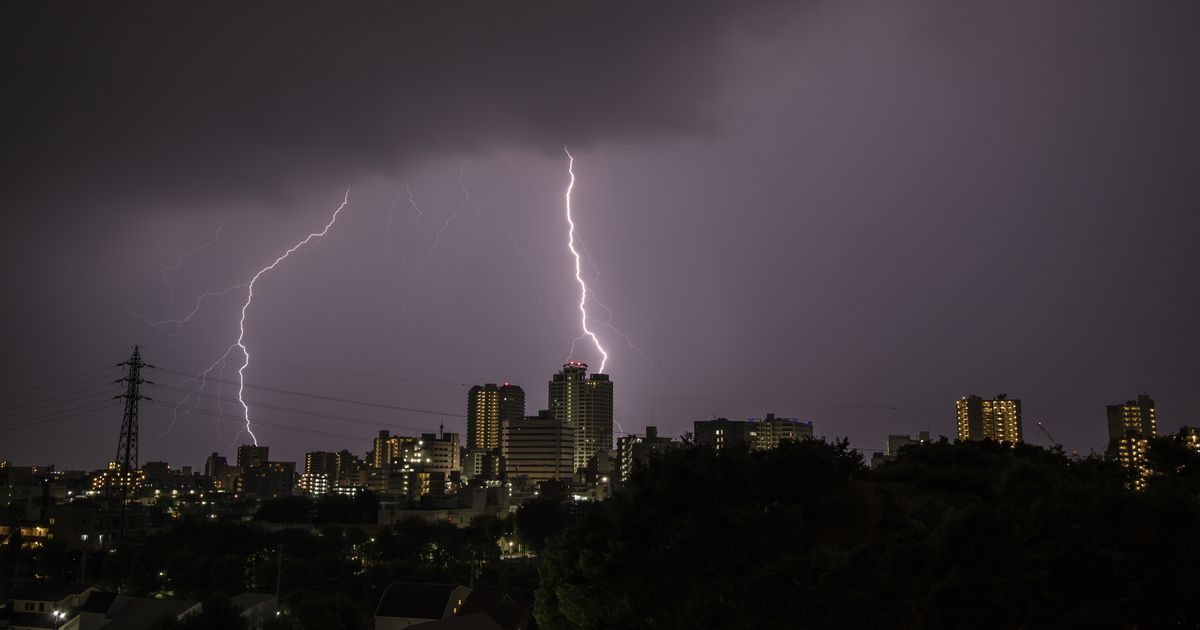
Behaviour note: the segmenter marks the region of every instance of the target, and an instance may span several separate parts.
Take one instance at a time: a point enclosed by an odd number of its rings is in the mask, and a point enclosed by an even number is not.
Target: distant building
[[[889,435],[886,440],[883,452],[875,452],[872,456],[870,464],[873,468],[883,464],[883,463],[895,461],[898,457],[899,452],[906,447],[916,445],[923,445],[931,442],[929,431],[920,431],[916,439],[906,434],[900,435]]]
[[[338,479],[338,453],[330,452],[315,451],[306,453],[304,471],[300,478],[299,485],[304,492],[313,496],[320,496],[330,491],[335,486]]]
[[[1157,436],[1156,414],[1153,400],[1147,395],[1138,395],[1137,400],[1127,401],[1123,404],[1109,405],[1106,409],[1109,439],[1106,456],[1120,462],[1124,468],[1138,472],[1134,484],[1135,489],[1144,489],[1148,478],[1152,472],[1148,465],[1146,454],[1149,444],[1149,439]]]
[[[613,384],[605,374],[587,375],[588,364],[572,361],[563,365],[562,370],[554,375],[549,383],[549,411],[555,420],[573,431],[573,449],[572,472],[586,467],[590,458],[598,452],[607,451],[613,449]]]
[[[494,382],[481,386],[473,386],[468,393],[468,403],[466,448],[485,450],[500,449],[501,425],[504,420],[519,420],[525,417],[525,393],[521,387],[507,383],[497,386]]]
[[[458,433],[426,433],[421,436],[420,444],[424,458],[422,465],[423,470],[429,472],[439,472],[447,475],[454,474],[460,474],[462,470],[461,459],[461,452]]]
[[[222,473],[224,468],[228,465],[227,459],[214,451],[206,460],[204,472],[205,476],[215,479]]]
[[[802,439],[810,439],[814,436],[812,422],[804,421],[794,418],[777,418],[773,413],[768,413],[764,419],[753,419],[749,421],[756,424],[755,433],[752,443],[752,447],[758,450],[776,449],[783,440],[798,441]]]
[[[415,625],[449,618],[457,614],[471,593],[471,589],[462,585],[397,582],[388,586],[382,595],[375,611],[375,630],[398,630]]]
[[[510,481],[520,479],[531,485],[544,481],[572,479],[574,471],[574,426],[561,422],[547,410],[543,410],[536,416],[531,416],[521,420],[506,420],[502,426],[502,454],[505,465],[505,475]]]
[[[118,494],[124,490],[130,496],[135,496],[137,492],[144,484],[144,476],[141,470],[123,470],[119,462],[109,462],[107,469],[93,474],[91,486],[92,491],[100,494],[111,493]]]
[[[735,421],[724,418],[717,418],[712,420],[694,421],[694,439],[697,445],[709,445],[718,450],[737,445],[752,447],[757,443],[757,423],[748,421]]]
[[[266,464],[269,460],[268,453],[270,448],[266,446],[248,445],[238,446],[236,464],[239,468],[248,468],[262,466]]]
[[[1185,444],[1194,450],[1200,451],[1200,427],[1181,426],[1179,433]]]
[[[265,465],[246,468],[242,469],[242,475],[239,480],[239,493],[251,498],[274,498],[292,495],[296,484],[295,464],[291,462],[266,462]]]
[[[674,441],[670,438],[658,436],[656,426],[646,426],[646,432],[645,436],[633,435],[624,436],[617,439],[617,467],[618,482],[625,483],[630,479],[635,467],[646,464],[651,456],[681,445],[681,442]]]
[[[154,462],[145,462],[141,467],[144,485],[152,489],[168,489],[171,485],[171,471],[168,462],[156,461]]]
[[[501,449],[489,450],[465,448],[462,453],[462,478],[468,481],[477,479],[485,481],[502,479],[504,471],[503,458],[501,454]]]
[[[884,456],[895,458],[903,447],[914,445],[922,445],[930,443],[930,433],[927,431],[921,431],[915,439],[908,435],[889,435],[885,443]]]
[[[956,409],[958,433],[958,439],[962,441],[978,441],[989,439],[998,442],[1013,444],[1022,442],[1021,401],[1016,399],[1010,399],[1004,394],[999,394],[993,399],[987,400],[975,395],[968,395],[956,401]]]

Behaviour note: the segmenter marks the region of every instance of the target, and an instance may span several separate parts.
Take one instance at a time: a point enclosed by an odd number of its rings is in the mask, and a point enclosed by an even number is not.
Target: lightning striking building
[[[998,442],[1014,444],[1022,442],[1021,400],[1007,398],[1006,394],[999,394],[993,399],[987,400],[975,395],[964,396],[956,402],[958,439],[962,441],[978,441],[989,439]]]
[[[1143,489],[1146,485],[1146,481],[1152,472],[1148,465],[1146,454],[1150,438],[1157,437],[1156,415],[1154,401],[1147,395],[1138,395],[1137,400],[1126,401],[1122,404],[1106,406],[1109,438],[1106,454],[1110,459],[1118,460],[1123,467],[1137,472],[1137,477],[1133,483],[1135,489]]]
[[[468,391],[467,438],[466,448],[491,451],[501,448],[501,425],[506,420],[522,420],[525,416],[525,393],[521,387],[505,383],[501,386],[491,383],[481,386],[476,385]]]
[[[554,375],[549,383],[549,411],[557,422],[572,429],[574,446],[573,467],[576,471],[587,466],[589,459],[599,453],[607,452],[613,448],[613,384],[605,374],[587,374],[588,364],[571,361],[563,365],[562,370]]]

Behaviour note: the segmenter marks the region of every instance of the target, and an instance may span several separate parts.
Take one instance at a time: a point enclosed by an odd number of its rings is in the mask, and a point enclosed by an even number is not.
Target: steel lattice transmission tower
[[[143,362],[140,355],[139,347],[135,345],[131,359],[117,365],[127,367],[127,376],[117,382],[126,382],[126,393],[116,398],[124,398],[125,407],[116,459],[119,471],[124,477],[137,470],[139,464],[138,457],[138,438],[139,434],[138,419],[139,401],[145,398],[139,394],[140,385],[146,382],[141,377],[140,372],[143,367],[152,367]]]

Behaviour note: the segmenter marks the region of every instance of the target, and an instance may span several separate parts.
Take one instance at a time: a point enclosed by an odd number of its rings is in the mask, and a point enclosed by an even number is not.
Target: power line
[[[400,428],[414,430],[425,430],[424,428],[418,427],[331,414],[267,403],[246,401],[246,405],[255,407],[318,418],[384,428]],[[205,392],[192,392],[183,388],[170,386],[158,385],[158,389],[188,394],[199,397],[233,403],[239,402],[238,398],[222,396]],[[177,408],[187,400],[187,396],[174,406]]]
[[[318,436],[349,440],[358,442],[371,443],[373,439],[336,433],[259,420],[255,420],[256,424],[282,430],[308,434]],[[245,419],[241,416],[237,416],[216,411],[201,409],[195,409],[189,413],[208,416],[231,422],[243,423]],[[170,403],[154,400],[145,400],[149,404],[160,407],[173,408]]]
[[[111,404],[111,399],[107,399],[100,401],[94,401],[69,409],[61,410],[48,414],[31,418],[27,418],[16,421],[9,424],[0,426],[0,430],[6,431],[23,429],[80,415],[100,410],[104,406]],[[84,410],[65,417],[56,417],[62,414],[67,414],[78,410]]]
[[[39,395],[42,392],[32,393],[28,393],[34,390],[38,390],[75,380],[102,372],[111,371],[113,367],[107,367],[68,377],[18,390],[11,391],[0,395],[0,399],[9,398],[13,400],[17,400]],[[27,394],[23,396],[17,396],[23,393]]]
[[[410,381],[466,387],[467,383],[455,381],[393,375],[322,368],[283,363],[255,360],[253,364],[272,366],[312,372],[326,373],[391,380]],[[221,359],[221,356],[149,346],[142,346],[148,349],[158,350],[170,353],[209,359]]]
[[[329,396],[246,383],[244,387],[254,389],[335,402],[359,405],[399,411],[447,417],[466,418],[466,414],[392,405],[368,401]],[[189,376],[193,380],[200,380],[202,376],[182,371],[165,368],[158,368],[161,372],[184,376]],[[209,377],[202,380],[234,385],[244,385],[236,381]]]
[[[30,402],[0,410],[0,414],[8,416],[34,412],[60,405],[69,400],[79,399],[81,394],[86,394],[112,388],[112,382],[77,390],[70,391],[41,400]]]

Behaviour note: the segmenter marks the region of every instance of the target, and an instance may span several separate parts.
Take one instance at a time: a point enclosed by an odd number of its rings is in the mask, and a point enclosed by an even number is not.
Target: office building
[[[518,386],[507,383],[498,386],[492,382],[482,386],[473,386],[468,394],[467,433],[466,449],[494,450],[500,448],[500,439],[501,424],[503,420],[519,420],[525,417],[525,395],[523,389]]]
[[[573,472],[586,467],[590,458],[599,452],[610,451],[613,447],[613,385],[606,374],[587,375],[588,364],[572,361],[563,365],[562,370],[554,375],[549,383],[549,410],[553,418],[573,431]]]
[[[993,399],[987,400],[975,395],[968,395],[956,401],[958,439],[962,441],[980,441],[985,439],[1003,443],[1014,444],[1022,442],[1021,400],[1007,398],[1006,394],[999,394]]]
[[[574,446],[576,442],[573,425],[562,422],[546,409],[537,415],[518,420],[506,420],[502,425],[501,449],[507,480],[534,485],[542,481],[571,479],[575,469]]]
[[[1107,406],[1106,410],[1109,438],[1106,456],[1120,462],[1122,466],[1135,473],[1134,489],[1144,489],[1148,479],[1152,472],[1148,465],[1146,454],[1149,444],[1149,439],[1157,436],[1157,427],[1154,401],[1147,395],[1138,395],[1137,400],[1131,400],[1121,404]]]

